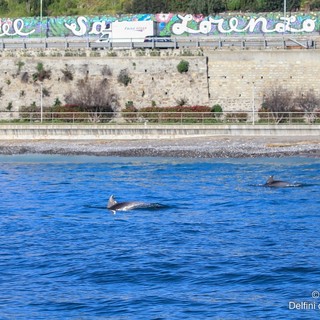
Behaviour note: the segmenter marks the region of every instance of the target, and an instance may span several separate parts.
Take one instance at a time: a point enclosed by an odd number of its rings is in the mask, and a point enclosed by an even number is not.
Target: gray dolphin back
[[[271,187],[287,187],[291,185],[289,182],[278,180],[274,180],[273,176],[270,176],[267,181],[265,185]]]
[[[117,203],[117,202],[114,197],[115,196],[111,195],[108,201],[107,208],[109,209],[116,205]]]
[[[126,211],[134,209],[143,208],[159,208],[164,207],[160,205],[155,203],[149,203],[134,201],[120,202],[118,203],[115,199],[113,195],[111,195],[108,201],[107,208],[107,209],[111,210],[115,215],[116,211]]]

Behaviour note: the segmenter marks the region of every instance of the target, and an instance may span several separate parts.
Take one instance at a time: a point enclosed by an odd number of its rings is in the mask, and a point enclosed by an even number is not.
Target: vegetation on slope
[[[0,0],[0,17],[15,17],[40,16],[40,7],[42,2],[42,12],[43,16],[91,15],[148,13],[153,14],[163,12],[184,12],[208,15],[226,11],[232,11],[236,10],[243,11],[260,12],[279,11],[283,11],[283,2],[278,0],[107,0],[13,0]],[[314,10],[320,8],[320,0],[286,0],[286,8],[288,12],[299,10]]]

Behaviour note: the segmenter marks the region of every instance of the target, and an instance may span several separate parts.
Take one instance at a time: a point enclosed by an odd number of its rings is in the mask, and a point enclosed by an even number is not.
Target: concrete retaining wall
[[[316,95],[320,97],[320,88],[316,79],[320,73],[320,55],[318,51],[314,50],[281,50],[233,51],[231,50],[222,52],[209,50],[204,52],[208,59],[208,74],[210,93],[210,104],[212,105],[216,103],[221,105],[224,111],[251,111],[253,104],[256,110],[260,109],[263,100],[263,96],[275,88],[280,87],[284,88],[290,91],[295,95],[305,95],[309,90],[313,90]]]
[[[48,140],[52,139],[63,140],[116,139],[171,139],[183,137],[192,137],[229,136],[310,136],[319,137],[320,129],[320,125],[224,125],[185,125],[173,126],[161,125],[157,126],[141,125],[48,125],[0,125],[0,140],[30,140],[35,139]]]

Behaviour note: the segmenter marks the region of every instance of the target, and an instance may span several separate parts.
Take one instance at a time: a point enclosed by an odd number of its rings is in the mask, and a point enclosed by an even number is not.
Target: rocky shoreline
[[[320,158],[320,137],[240,137],[220,136],[218,137],[208,137],[169,139],[147,140],[37,140],[20,140],[0,141],[0,154],[6,155],[23,154],[50,154],[73,155],[81,155],[141,157],[145,156],[160,157],[210,158],[234,158],[257,157],[273,157],[296,156],[304,156]]]

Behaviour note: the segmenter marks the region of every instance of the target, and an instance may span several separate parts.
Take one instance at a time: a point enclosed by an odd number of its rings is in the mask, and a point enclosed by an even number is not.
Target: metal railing
[[[279,112],[275,113],[269,112],[223,112],[219,113],[215,112],[103,112],[99,113],[81,112],[32,112],[4,111],[0,113],[0,124],[42,124],[130,124],[159,125],[163,124],[170,125],[192,124],[201,125],[238,124],[266,124],[270,125],[285,124],[320,124],[320,111],[310,112]]]
[[[305,35],[288,35],[279,36],[244,36],[229,36],[221,37],[217,36],[197,37],[172,37],[167,41],[152,39],[152,41],[144,42],[143,40],[137,41],[139,39],[115,39],[111,42],[99,42],[97,38],[89,37],[69,37],[31,38],[6,38],[0,39],[0,50],[29,49],[90,49],[94,50],[115,48],[120,49],[178,49],[183,48],[187,49],[198,48],[225,49],[223,48],[253,49],[316,49],[320,48],[320,42],[319,35],[315,34]]]

